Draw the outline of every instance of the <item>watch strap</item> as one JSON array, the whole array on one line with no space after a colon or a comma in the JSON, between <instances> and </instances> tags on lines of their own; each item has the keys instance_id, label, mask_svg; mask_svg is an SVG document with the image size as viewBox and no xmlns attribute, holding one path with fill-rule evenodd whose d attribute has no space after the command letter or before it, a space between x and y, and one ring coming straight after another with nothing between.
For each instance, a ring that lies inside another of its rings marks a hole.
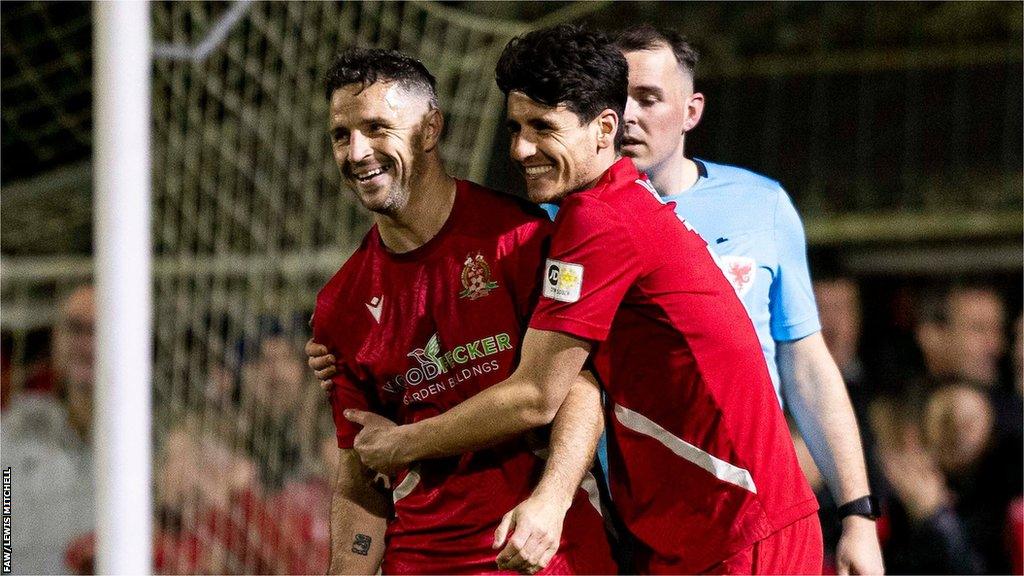
<instances>
[{"instance_id":1,"label":"watch strap","mask_svg":"<svg viewBox=\"0 0 1024 576\"><path fill-rule=\"evenodd\" d=\"M877 498L871 495L867 495L853 500L838 507L837 511L840 519L853 515L863 516L872 520L878 519L881 515L881 510Z\"/></svg>"}]
</instances>

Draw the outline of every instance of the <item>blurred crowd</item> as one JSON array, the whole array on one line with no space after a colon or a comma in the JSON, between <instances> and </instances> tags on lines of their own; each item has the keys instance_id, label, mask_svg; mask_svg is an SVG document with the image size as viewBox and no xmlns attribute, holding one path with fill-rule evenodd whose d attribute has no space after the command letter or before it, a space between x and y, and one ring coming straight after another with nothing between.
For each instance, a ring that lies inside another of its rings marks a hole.
<instances>
[{"instance_id":1,"label":"blurred crowd","mask_svg":"<svg viewBox=\"0 0 1024 576\"><path fill-rule=\"evenodd\" d=\"M1021 553L1024 542L1024 517L1021 503L1022 479L1022 320L1019 312L1011 319L999 289L984 283L937 282L920 288L912 297L909 343L893 338L880 345L863 341L862 314L866 309L856 280L837 275L814 282L825 340L843 374L859 422L873 494L879 495L885 516L877 523L887 571L894 574L933 574L1022 573ZM834 505L800 438L794 434L803 467L818 495L828 561L839 535Z\"/></svg>"},{"instance_id":2,"label":"blurred crowd","mask_svg":"<svg viewBox=\"0 0 1024 576\"><path fill-rule=\"evenodd\" d=\"M154 570L159 573L204 574L245 573L324 573L329 543L330 470L336 453L333 426L322 392L308 374L300 348L279 328L270 323L210 368L206 384L179 395L200 397L155 407L154 468ZM94 373L95 292L91 285L76 288L61 302L49 347L51 355L28 365L23 389L11 392L10 346L4 346L4 385L0 461L13 472L14 573L92 574L95 568L95 513L91 439Z\"/></svg>"},{"instance_id":3,"label":"blurred crowd","mask_svg":"<svg viewBox=\"0 0 1024 576\"><path fill-rule=\"evenodd\" d=\"M911 313L905 340L864 341L863 312L894 303L864 302L857 279L835 274L814 282L825 340L844 375L860 425L873 492L881 497L884 514L878 525L889 573L1021 573L1024 538L1022 411L1022 320L1019 311L1009 310L1001 289L986 283L943 282L919 286L905 306ZM207 382L191 395L201 397L172 409L157 405L154 475L154 569L161 573L323 573L328 557L330 480L336 450L332 422L322 393L306 367L300 343L307 335L268 323L209 368ZM94 374L95 295L91 286L80 286L63 298L45 353L27 355L39 359L25 366L24 386L11 392L11 347L4 347L1 466L13 468L15 573L91 573L94 568L94 516L91 433ZM819 495L828 558L839 535L834 506L799 436L793 432L805 471Z\"/></svg>"}]
</instances>

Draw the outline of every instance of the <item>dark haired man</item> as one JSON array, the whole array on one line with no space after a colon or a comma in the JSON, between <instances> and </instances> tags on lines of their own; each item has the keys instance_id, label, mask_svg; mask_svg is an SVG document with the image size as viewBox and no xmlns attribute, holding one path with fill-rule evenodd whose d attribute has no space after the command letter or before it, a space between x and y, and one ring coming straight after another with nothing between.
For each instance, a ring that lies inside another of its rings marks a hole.
<instances>
[{"instance_id":1,"label":"dark haired man","mask_svg":"<svg viewBox=\"0 0 1024 576\"><path fill-rule=\"evenodd\" d=\"M429 460L395 472L391 491L380 490L351 447L359 428L340 416L344 408L370 409L403 424L439 414L511 374L519 353L520 337L538 291L538 275L550 227L547 220L516 199L449 176L437 151L444 120L437 106L433 78L420 62L393 51L353 49L339 55L328 74L325 93L330 105L329 130L334 156L345 184L374 216L375 224L351 258L318 294L313 326L316 340L329 346L338 359L331 396L340 451L331 510L331 573L482 573L496 570L492 536L504 513L529 496L533 487L545 495L553 477L559 492L554 496L566 515L561 547L548 569L557 573L606 573L614 569L596 500L578 484L563 487L561 477L583 477L601 426L598 392L593 382L578 380L552 428L551 458L546 466L538 454L544 450L521 435L509 435L458 457Z\"/></svg>"},{"instance_id":2,"label":"dark haired man","mask_svg":"<svg viewBox=\"0 0 1024 576\"><path fill-rule=\"evenodd\" d=\"M794 206L779 183L744 169L686 157L685 149L686 134L698 125L704 108L704 96L693 87L698 54L678 32L642 25L623 30L615 40L630 65L630 93L624 117L623 155L632 158L640 171L646 172L665 202L672 202L677 214L695 228L713 248L723 269L751 317L780 400L784 399L833 495L839 504L871 502L857 424L841 375L824 342L810 281L803 229ZM838 573L882 573L883 566L871 508L847 507L835 557Z\"/></svg>"},{"instance_id":3,"label":"dark haired man","mask_svg":"<svg viewBox=\"0 0 1024 576\"><path fill-rule=\"evenodd\" d=\"M663 204L629 159L619 158L617 142L627 96L627 62L604 35L567 26L535 31L509 43L498 62L497 82L506 95L512 159L522 168L531 201L561 203L543 279L543 293L523 341L522 359L511 377L436 417L394 428L361 411L347 410L345 417L366 425L353 444L366 465L382 469L469 450L552 421L573 381L589 359L606 391L612 500L637 544L634 570L643 573L812 573L821 571L821 536L814 497L802 475L750 319L701 238ZM549 508L537 494L518 508L532 513ZM528 543L519 554L535 566L538 551ZM565 477L567 487L579 478Z\"/></svg>"}]
</instances>

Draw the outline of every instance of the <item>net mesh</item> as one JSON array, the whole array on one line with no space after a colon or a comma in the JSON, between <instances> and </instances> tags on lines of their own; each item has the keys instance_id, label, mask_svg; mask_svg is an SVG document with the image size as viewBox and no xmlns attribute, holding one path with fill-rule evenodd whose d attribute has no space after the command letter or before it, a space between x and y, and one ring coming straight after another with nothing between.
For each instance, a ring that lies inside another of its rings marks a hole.
<instances>
[{"instance_id":1,"label":"net mesh","mask_svg":"<svg viewBox=\"0 0 1024 576\"><path fill-rule=\"evenodd\" d=\"M419 5L382 2L336 3L245 3L245 13L220 44L204 55L197 50L227 14L226 7L199 3L154 4L154 38L174 45L192 46L192 58L161 58L155 63L154 88L155 154L155 250L163 265L156 278L156 385L157 493L163 535L176 546L195 537L208 557L199 560L173 553L160 569L172 572L320 572L326 563L327 463L332 433L322 393L312 384L298 350L309 332L306 326L315 293L370 224L367 215L341 190L326 134L327 111L320 80L337 50L353 45L398 48L421 59L437 75L439 95L452 122L442 148L453 174L478 178L486 161L498 103L487 65L504 42L494 34L468 30L431 15ZM292 508L277 508L281 501L298 503Z\"/></svg>"},{"instance_id":2,"label":"net mesh","mask_svg":"<svg viewBox=\"0 0 1024 576\"><path fill-rule=\"evenodd\" d=\"M493 63L517 27L483 26L432 3L354 2L212 4L178 2L153 5L154 36L158 43L154 77L155 315L155 395L157 499L162 541L170 547L156 567L164 572L321 572L326 567L328 479L334 431L321 390L313 383L300 352L315 294L369 227L369 217L341 187L326 132L327 107L320 82L335 53L347 46L394 47L420 59L436 75L439 97L449 122L441 150L454 176L483 179L502 99L493 82ZM195 542L199 555L181 554L181 546ZM224 32L225 21L231 28L214 47L209 41Z\"/></svg>"},{"instance_id":3,"label":"net mesh","mask_svg":"<svg viewBox=\"0 0 1024 576\"><path fill-rule=\"evenodd\" d=\"M329 468L336 451L328 407L305 364L301 350L316 293L368 229L371 219L341 186L326 132L327 110L321 80L336 52L350 46L395 48L422 60L437 78L438 95L448 122L441 149L452 175L483 181L503 99L493 82L493 65L508 39L526 29L526 24L477 16L431 2L350 2L278 3L166 2L151 4L154 46L153 80L154 398L154 475L157 519L155 569L163 573L323 573L328 553ZM88 257L44 256L24 259L3 269L5 390L31 388L45 378L50 324L59 340L69 327L65 311L56 305L93 275ZM43 240L37 199L52 199L57 215L70 215L59 178L16 186L5 198L5 227L18 223L20 244L7 237L4 246L32 255ZM13 17L38 30L4 40L4 58L34 73L25 48L52 45L56 33L79 34L90 15L81 5L61 28L42 4L18 4L5 9L5 32ZM42 121L55 102L28 98L4 110L5 128L39 118L29 157L42 162L61 149L45 137L53 127L80 134L75 146L89 145L88 101L81 118L64 114ZM67 57L55 57L56 74L89 73L88 41L80 41ZM68 550L72 570L89 569L88 537L73 541ZM73 234L65 233L40 254L75 253ZM17 81L60 100L73 97L44 86L28 72ZM538 25L596 9L598 4L561 4L566 10ZM68 189L88 180L89 166L81 163L68 171ZM36 208L21 221L7 218L12 199Z\"/></svg>"},{"instance_id":4,"label":"net mesh","mask_svg":"<svg viewBox=\"0 0 1024 576\"><path fill-rule=\"evenodd\" d=\"M320 79L337 50L354 45L396 48L421 59L437 77L440 100L448 121L442 150L452 174L481 181L487 172L502 101L493 82L493 64L507 40L531 27L571 20L602 7L602 3L550 4L563 9L532 25L483 17L432 2L370 2L169 2L152 4L154 42L153 117L155 289L154 386L158 531L156 567L161 573L323 572L326 560L328 483L333 429L323 397L308 374L301 351L316 290L334 272L370 224L368 217L342 189L330 153ZM89 7L82 4L4 3L4 252L22 255L88 253L89 194L67 194L88 179L89 165L79 165L91 149ZM834 130L827 112L834 94L846 94L867 125L884 96L875 95L875 68L857 56L844 68L808 73L806 58L755 62L701 81L720 97L703 122L711 157L735 156L794 185L809 212L828 213L833 205L852 210L925 204L925 199L882 196L860 183L877 173L872 156L890 156L869 131L833 140L843 152L832 154L823 143ZM16 389L29 386L48 355L49 325L58 317L53 305L92 275L89 257L41 256L3 267L4 361ZM993 203L991 189L1012 191L996 200L1020 211L1020 56L1016 40L1011 54L989 57L1008 79L999 102L1001 153L990 155L1007 167L1011 185L985 186L985 203ZM798 136L812 152L809 162L771 163L778 149L800 148L776 135L786 99L802 107L784 120L811 128ZM916 111L934 89L913 59L893 68L910 87L903 106ZM914 116L902 121L910 151L930 143L931 125ZM46 186L8 186L8 182L38 173L44 165L65 165L67 174L49 173ZM838 194L807 179L824 173L826 181L853 182L863 194ZM954 92L963 95L975 83L973 75L960 71ZM812 98L789 98L791 84L798 95L811 85ZM973 117L961 112L955 125L971 126ZM908 173L925 165L907 154ZM709 25L707 35L733 41ZM944 154L960 148L933 146ZM848 208L835 198L852 198Z\"/></svg>"}]
</instances>

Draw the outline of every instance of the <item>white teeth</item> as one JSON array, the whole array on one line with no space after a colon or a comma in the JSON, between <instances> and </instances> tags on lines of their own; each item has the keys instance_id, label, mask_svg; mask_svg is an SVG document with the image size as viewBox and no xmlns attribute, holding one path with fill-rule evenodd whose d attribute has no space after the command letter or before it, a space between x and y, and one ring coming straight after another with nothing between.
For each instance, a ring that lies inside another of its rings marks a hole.
<instances>
[{"instance_id":1,"label":"white teeth","mask_svg":"<svg viewBox=\"0 0 1024 576\"><path fill-rule=\"evenodd\" d=\"M542 174L547 172L551 170L552 166L548 165L546 166L525 167L525 171L527 175L533 176Z\"/></svg>"},{"instance_id":2,"label":"white teeth","mask_svg":"<svg viewBox=\"0 0 1024 576\"><path fill-rule=\"evenodd\" d=\"M357 174L356 178L361 181L365 181L373 178L383 173L387 170L387 166L383 166L378 168L362 174Z\"/></svg>"}]
</instances>

